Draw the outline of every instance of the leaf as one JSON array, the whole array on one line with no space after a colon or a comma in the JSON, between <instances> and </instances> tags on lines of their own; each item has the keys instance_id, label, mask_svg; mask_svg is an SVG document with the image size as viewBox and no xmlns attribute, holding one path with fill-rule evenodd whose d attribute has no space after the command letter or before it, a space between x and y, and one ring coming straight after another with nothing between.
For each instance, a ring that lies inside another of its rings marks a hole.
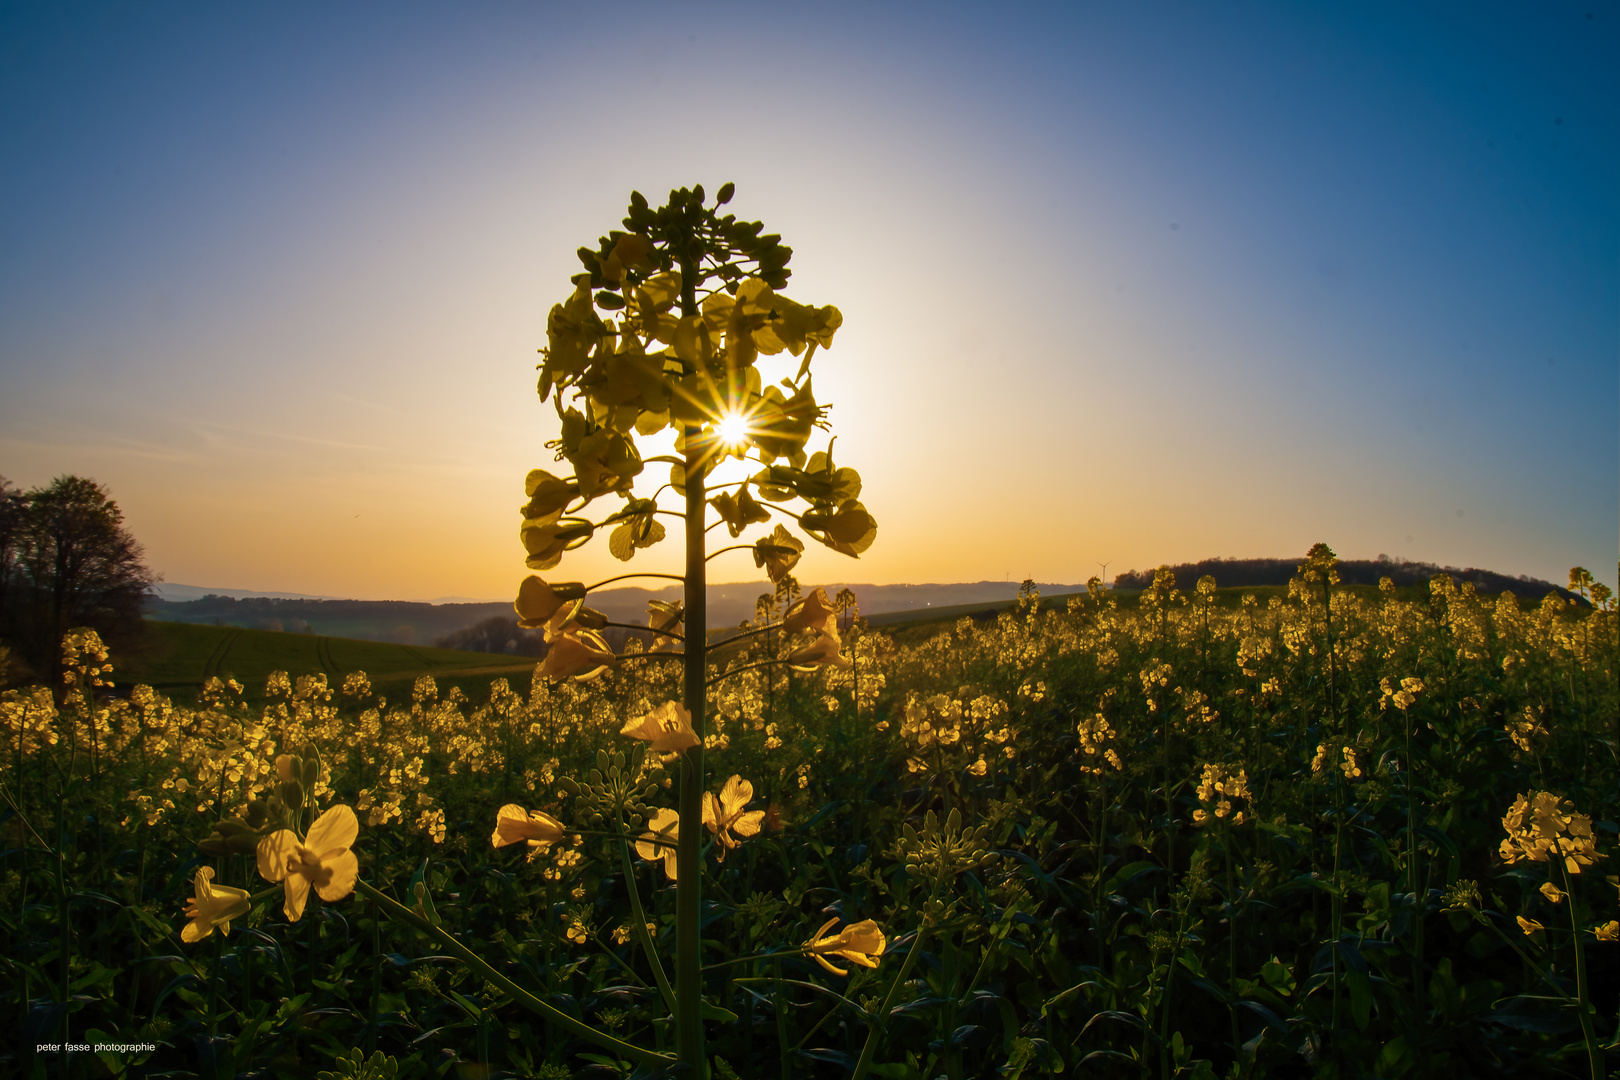
<instances>
[{"instance_id":1,"label":"leaf","mask_svg":"<svg viewBox=\"0 0 1620 1080\"><path fill-rule=\"evenodd\" d=\"M1120 869L1110 880L1105 887L1105 892L1110 893L1118 892L1144 874L1162 870L1161 866L1151 861L1140 860L1131 863Z\"/></svg>"},{"instance_id":2,"label":"leaf","mask_svg":"<svg viewBox=\"0 0 1620 1080\"><path fill-rule=\"evenodd\" d=\"M717 1020L727 1022L732 1022L738 1020L738 1014L712 1003L705 999L700 1002L701 1008L701 1014L704 1019Z\"/></svg>"},{"instance_id":3,"label":"leaf","mask_svg":"<svg viewBox=\"0 0 1620 1080\"><path fill-rule=\"evenodd\" d=\"M613 556L621 561L629 561L633 556L635 548L634 530L627 522L614 529L609 538L609 551Z\"/></svg>"},{"instance_id":4,"label":"leaf","mask_svg":"<svg viewBox=\"0 0 1620 1080\"><path fill-rule=\"evenodd\" d=\"M1287 1026L1277 1014L1262 1003L1249 1000L1238 1000L1237 1005L1247 1009L1259 1016L1269 1028L1274 1029L1280 1033L1286 1034L1288 1030Z\"/></svg>"},{"instance_id":5,"label":"leaf","mask_svg":"<svg viewBox=\"0 0 1620 1080\"><path fill-rule=\"evenodd\" d=\"M1140 1030L1146 1029L1146 1023L1142 1018L1132 1013L1115 1010L1106 1010L1094 1014L1087 1022L1081 1030L1081 1036L1096 1023L1103 1020L1110 1020L1125 1023Z\"/></svg>"},{"instance_id":6,"label":"leaf","mask_svg":"<svg viewBox=\"0 0 1620 1080\"><path fill-rule=\"evenodd\" d=\"M1373 992L1370 979L1363 964L1362 969L1351 968L1346 971L1345 980L1350 989L1352 1014L1358 1029L1365 1031L1369 1022L1373 1001Z\"/></svg>"},{"instance_id":7,"label":"leaf","mask_svg":"<svg viewBox=\"0 0 1620 1080\"><path fill-rule=\"evenodd\" d=\"M800 526L827 546L852 557L857 557L871 546L876 537L877 523L858 500L850 499L833 511L822 509L808 511L801 517Z\"/></svg>"}]
</instances>

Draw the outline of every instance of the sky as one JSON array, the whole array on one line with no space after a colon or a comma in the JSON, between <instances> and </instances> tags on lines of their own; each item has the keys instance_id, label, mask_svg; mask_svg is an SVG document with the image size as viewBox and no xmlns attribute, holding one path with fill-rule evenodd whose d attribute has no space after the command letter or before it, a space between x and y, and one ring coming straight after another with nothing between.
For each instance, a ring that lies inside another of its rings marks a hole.
<instances>
[{"instance_id":1,"label":"sky","mask_svg":"<svg viewBox=\"0 0 1620 1080\"><path fill-rule=\"evenodd\" d=\"M840 307L844 326L813 367L842 463L859 469L879 536L858 563L811 543L797 575L806 582L1064 581L1214 556L1297 556L1324 540L1344 558L1399 557L1562 581L1577 563L1612 585L1620 543L1620 10L1612 3L830 3L26 3L0 2L0 475L25 488L77 473L107 484L154 569L170 582L377 599L510 596L526 572L518 532L526 471L550 466L556 417L534 392L548 309L569 294L577 248L618 227L633 188L657 205L674 186L736 184L732 208L792 246L790 298ZM620 565L600 538L547 576L583 580L679 566L674 541ZM759 578L744 552L711 562L712 582Z\"/></svg>"}]
</instances>

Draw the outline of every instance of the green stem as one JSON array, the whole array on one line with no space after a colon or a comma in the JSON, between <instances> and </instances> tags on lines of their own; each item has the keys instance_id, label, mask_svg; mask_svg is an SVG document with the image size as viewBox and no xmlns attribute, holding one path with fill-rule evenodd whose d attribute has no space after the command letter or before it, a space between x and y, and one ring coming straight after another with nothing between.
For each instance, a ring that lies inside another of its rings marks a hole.
<instances>
[{"instance_id":1,"label":"green stem","mask_svg":"<svg viewBox=\"0 0 1620 1080\"><path fill-rule=\"evenodd\" d=\"M904 985L911 969L919 955L922 946L928 937L930 928L925 915L925 922L919 929L897 975L891 985L869 1029L862 1051L850 1080L862 1080L870 1068L879 1041L885 1029L893 1001L900 988Z\"/></svg>"},{"instance_id":2,"label":"green stem","mask_svg":"<svg viewBox=\"0 0 1620 1080\"><path fill-rule=\"evenodd\" d=\"M1566 864L1560 862L1560 870L1565 882L1565 899L1568 904L1575 956L1577 1002L1577 1012L1588 1055L1591 1080L1603 1080L1602 1052L1598 1044L1592 1022L1585 964L1584 949L1576 906L1576 899Z\"/></svg>"},{"instance_id":3,"label":"green stem","mask_svg":"<svg viewBox=\"0 0 1620 1080\"><path fill-rule=\"evenodd\" d=\"M857 1003L846 997L819 984L807 981L775 976L751 976L734 979L735 984L778 984L801 987L830 997L856 1010L861 1016L870 1018L870 1014Z\"/></svg>"},{"instance_id":4,"label":"green stem","mask_svg":"<svg viewBox=\"0 0 1620 1080\"><path fill-rule=\"evenodd\" d=\"M788 1039L786 1013L782 995L779 990L773 992L772 998L778 1041L780 1080L791 1080L790 1050ZM780 960L773 962L774 981L779 986L787 982L781 975Z\"/></svg>"},{"instance_id":5,"label":"green stem","mask_svg":"<svg viewBox=\"0 0 1620 1080\"><path fill-rule=\"evenodd\" d=\"M684 471L685 495L685 632L683 697L698 743L682 756L679 796L679 831L677 839L676 997L678 1059L691 1070L692 1080L707 1080L702 1013L701 906L704 775L707 637L705 534L706 507L705 470L708 462L699 455L699 427L689 424L683 428L686 443ZM698 261L689 246L679 254L683 316L700 315L695 291L700 272Z\"/></svg>"},{"instance_id":6,"label":"green stem","mask_svg":"<svg viewBox=\"0 0 1620 1080\"><path fill-rule=\"evenodd\" d=\"M646 927L647 922L639 895L633 864L629 852L628 842L620 838L621 863L629 896L636 935L653 971L654 977L668 1010L673 1015L676 1011L676 999Z\"/></svg>"},{"instance_id":7,"label":"green stem","mask_svg":"<svg viewBox=\"0 0 1620 1080\"><path fill-rule=\"evenodd\" d=\"M646 1050L602 1032L549 1005L521 987L468 949L451 935L363 880L357 880L355 890L372 900L391 917L407 924L433 938L447 951L491 983L508 993L515 1001L571 1034L613 1051L622 1057L640 1064L668 1066L675 1063L671 1057Z\"/></svg>"}]
</instances>

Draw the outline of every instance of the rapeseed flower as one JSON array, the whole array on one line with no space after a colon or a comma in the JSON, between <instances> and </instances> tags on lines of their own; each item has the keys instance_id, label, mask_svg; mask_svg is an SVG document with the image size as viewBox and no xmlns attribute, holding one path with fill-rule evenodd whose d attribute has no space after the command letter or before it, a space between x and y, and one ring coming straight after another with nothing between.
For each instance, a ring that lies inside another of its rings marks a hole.
<instances>
[{"instance_id":1,"label":"rapeseed flower","mask_svg":"<svg viewBox=\"0 0 1620 1080\"><path fill-rule=\"evenodd\" d=\"M706 792L703 807L703 823L716 838L720 846L719 858L723 861L726 853L740 845L741 839L758 835L765 815L763 809L746 813L744 809L753 797L752 783L734 774L724 784L719 795Z\"/></svg>"},{"instance_id":2,"label":"rapeseed flower","mask_svg":"<svg viewBox=\"0 0 1620 1080\"><path fill-rule=\"evenodd\" d=\"M657 649L667 644L675 644L677 639L669 635L677 633L684 619L684 606L682 602L669 602L655 599L649 601L648 620L649 627L656 636L651 648Z\"/></svg>"},{"instance_id":3,"label":"rapeseed flower","mask_svg":"<svg viewBox=\"0 0 1620 1080\"><path fill-rule=\"evenodd\" d=\"M1499 852L1506 863L1522 861L1547 862L1552 854L1561 857L1568 872L1577 874L1603 856L1597 852L1589 817L1574 812L1573 804L1549 791L1519 795L1501 822L1509 835L1500 844Z\"/></svg>"},{"instance_id":4,"label":"rapeseed flower","mask_svg":"<svg viewBox=\"0 0 1620 1080\"><path fill-rule=\"evenodd\" d=\"M779 582L794 568L802 555L804 544L788 532L782 524L778 523L773 533L756 541L754 547L753 557L757 568L765 569L772 583Z\"/></svg>"},{"instance_id":5,"label":"rapeseed flower","mask_svg":"<svg viewBox=\"0 0 1620 1080\"><path fill-rule=\"evenodd\" d=\"M1231 825L1243 824L1244 816L1242 811L1233 813L1232 799L1250 799L1250 792L1247 785L1246 770L1240 768L1234 771L1219 763L1205 765L1197 794L1201 802L1214 808L1212 812L1201 809L1195 810L1193 816L1194 822L1201 825L1213 820L1223 819L1231 815Z\"/></svg>"},{"instance_id":6,"label":"rapeseed flower","mask_svg":"<svg viewBox=\"0 0 1620 1080\"><path fill-rule=\"evenodd\" d=\"M513 607L519 618L519 625L526 628L537 628L545 626L560 609L569 604L583 600L584 592L583 583L574 582L552 585L535 575L529 575L521 584Z\"/></svg>"},{"instance_id":7,"label":"rapeseed flower","mask_svg":"<svg viewBox=\"0 0 1620 1080\"><path fill-rule=\"evenodd\" d=\"M638 856L649 861L662 859L666 876L672 881L677 880L677 849L679 826L679 814L673 809L659 808L654 810L648 823L651 831L643 833L641 838L635 843Z\"/></svg>"},{"instance_id":8,"label":"rapeseed flower","mask_svg":"<svg viewBox=\"0 0 1620 1080\"><path fill-rule=\"evenodd\" d=\"M836 916L826 922L805 944L806 951L825 969L841 976L848 976L848 971L832 964L825 958L830 955L869 968L876 968L886 946L886 939L880 927L870 919L848 926L836 937L823 937L839 920Z\"/></svg>"},{"instance_id":9,"label":"rapeseed flower","mask_svg":"<svg viewBox=\"0 0 1620 1080\"><path fill-rule=\"evenodd\" d=\"M603 674L616 663L617 657L604 639L592 630L579 630L572 633L560 634L550 643L546 657L535 673L542 678L555 679L572 678L579 682L589 681Z\"/></svg>"},{"instance_id":10,"label":"rapeseed flower","mask_svg":"<svg viewBox=\"0 0 1620 1080\"><path fill-rule=\"evenodd\" d=\"M824 588L819 587L791 607L783 619L782 626L784 633L791 634L808 629L826 633L836 633L836 609L828 598Z\"/></svg>"},{"instance_id":11,"label":"rapeseed flower","mask_svg":"<svg viewBox=\"0 0 1620 1080\"><path fill-rule=\"evenodd\" d=\"M544 849L564 839L565 831L563 825L556 819L540 810L529 811L516 804L509 804L502 807L497 815L496 827L491 837L492 847L498 848L523 841L531 849Z\"/></svg>"},{"instance_id":12,"label":"rapeseed flower","mask_svg":"<svg viewBox=\"0 0 1620 1080\"><path fill-rule=\"evenodd\" d=\"M691 716L688 709L671 699L652 711L629 721L621 729L621 734L649 742L652 750L661 754L676 754L696 745L700 742L691 724Z\"/></svg>"},{"instance_id":13,"label":"rapeseed flower","mask_svg":"<svg viewBox=\"0 0 1620 1080\"><path fill-rule=\"evenodd\" d=\"M187 901L185 913L192 921L183 928L181 938L186 944L195 943L210 935L217 926L224 936L229 934L230 922L245 915L250 907L250 896L246 891L228 886L216 886L211 883L215 873L212 867L198 867L194 879L194 897Z\"/></svg>"},{"instance_id":14,"label":"rapeseed flower","mask_svg":"<svg viewBox=\"0 0 1620 1080\"><path fill-rule=\"evenodd\" d=\"M290 921L298 921L303 913L311 887L326 901L336 901L351 894L358 876L358 860L351 848L358 835L358 822L353 810L344 804L330 808L315 822L302 842L292 830L282 829L262 839L257 848L258 870L267 881L284 883L285 893L284 911Z\"/></svg>"},{"instance_id":15,"label":"rapeseed flower","mask_svg":"<svg viewBox=\"0 0 1620 1080\"><path fill-rule=\"evenodd\" d=\"M806 673L828 665L848 669L852 664L851 660L841 654L841 639L834 627L834 621L830 616L827 623L813 640L789 653L783 660L794 670Z\"/></svg>"}]
</instances>

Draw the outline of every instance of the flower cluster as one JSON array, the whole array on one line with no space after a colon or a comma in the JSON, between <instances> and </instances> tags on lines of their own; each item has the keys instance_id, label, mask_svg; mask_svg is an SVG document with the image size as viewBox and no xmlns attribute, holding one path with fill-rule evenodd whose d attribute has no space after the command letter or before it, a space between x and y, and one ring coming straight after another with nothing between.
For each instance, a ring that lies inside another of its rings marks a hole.
<instances>
[{"instance_id":1,"label":"flower cluster","mask_svg":"<svg viewBox=\"0 0 1620 1080\"><path fill-rule=\"evenodd\" d=\"M1550 792L1520 794L1501 821L1508 835L1501 843L1499 851L1504 861L1511 864L1521 861L1545 862L1554 856L1561 858L1569 874L1580 874L1582 866L1589 866L1603 856L1597 852L1590 817L1575 812L1573 803Z\"/></svg>"},{"instance_id":2,"label":"flower cluster","mask_svg":"<svg viewBox=\"0 0 1620 1080\"><path fill-rule=\"evenodd\" d=\"M1391 703L1397 708L1404 711L1416 703L1417 695L1424 691L1425 687L1421 679L1414 677L1406 677L1399 680L1399 688L1395 687L1390 678L1385 677L1380 680L1381 693L1380 708L1386 710Z\"/></svg>"},{"instance_id":3,"label":"flower cluster","mask_svg":"<svg viewBox=\"0 0 1620 1080\"><path fill-rule=\"evenodd\" d=\"M1239 799L1249 800L1250 796L1245 768L1234 769L1219 763L1204 765L1201 780L1196 793L1203 806L1192 813L1194 822L1201 825L1230 816L1232 825L1242 824L1245 815L1240 809L1234 813L1232 800Z\"/></svg>"},{"instance_id":4,"label":"flower cluster","mask_svg":"<svg viewBox=\"0 0 1620 1080\"><path fill-rule=\"evenodd\" d=\"M1081 719L1076 726L1081 750L1089 758L1100 756L1117 771L1122 769L1122 762L1117 753L1109 744L1113 742L1115 734L1102 712L1098 712L1095 716ZM1082 764L1082 771L1092 775L1099 775L1103 772L1100 766Z\"/></svg>"}]
</instances>

